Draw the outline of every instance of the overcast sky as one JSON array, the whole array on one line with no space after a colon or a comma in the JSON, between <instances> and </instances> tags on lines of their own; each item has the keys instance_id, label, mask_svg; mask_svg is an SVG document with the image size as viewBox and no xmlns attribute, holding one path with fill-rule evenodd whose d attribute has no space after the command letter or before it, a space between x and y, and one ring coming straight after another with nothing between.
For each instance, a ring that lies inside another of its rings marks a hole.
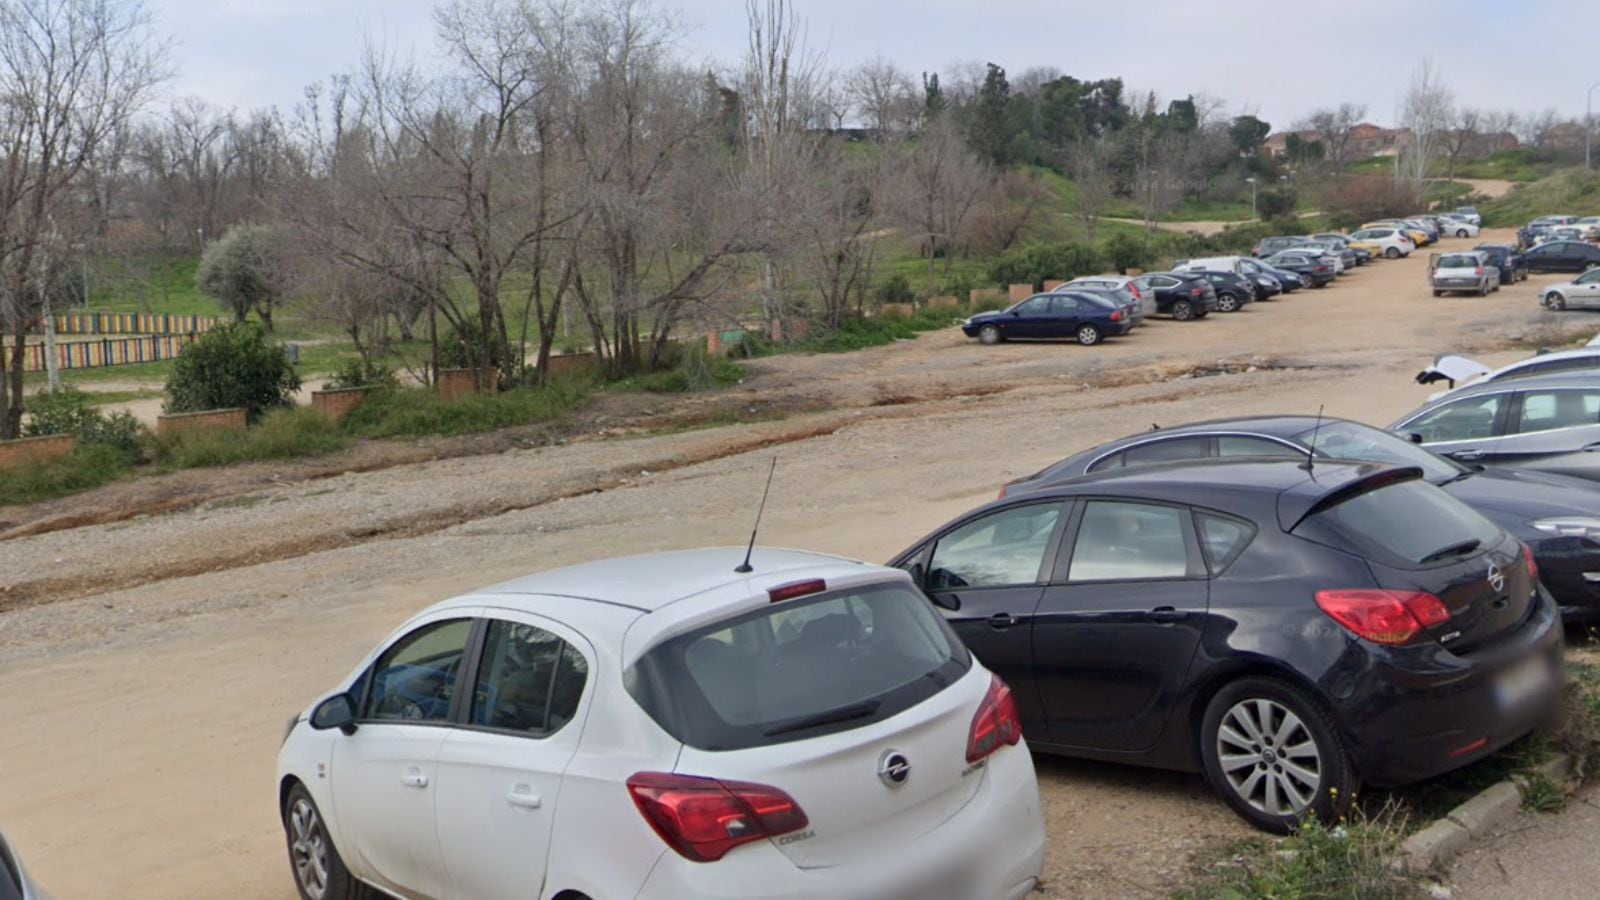
<instances>
[{"instance_id":1,"label":"overcast sky","mask_svg":"<svg viewBox=\"0 0 1600 900\"><path fill-rule=\"evenodd\" d=\"M1582 116L1587 86L1600 80L1600 61L1592 46L1593 0L1527 0L1514 6L1497 0L1346 0L1330 5L1298 7L1243 0L1135 0L1121 3L1069 0L796 0L813 48L825 51L829 65L845 68L881 53L914 73L946 69L956 61L995 61L1014 74L1035 65L1050 65L1083 80L1119 75L1131 90L1154 90L1163 100L1203 92L1224 99L1232 112L1253 111L1280 128L1313 108L1348 101L1368 104L1371 120L1389 125L1409 74L1425 54L1432 54L1462 105L1525 111L1554 108L1565 115ZM180 74L171 91L242 111L266 106L293 107L306 84L354 67L365 35L381 36L388 47L433 62L429 0L147 0L179 45L174 57ZM736 61L744 49L744 4L739 0L671 0L686 26L681 49L688 60Z\"/></svg>"}]
</instances>

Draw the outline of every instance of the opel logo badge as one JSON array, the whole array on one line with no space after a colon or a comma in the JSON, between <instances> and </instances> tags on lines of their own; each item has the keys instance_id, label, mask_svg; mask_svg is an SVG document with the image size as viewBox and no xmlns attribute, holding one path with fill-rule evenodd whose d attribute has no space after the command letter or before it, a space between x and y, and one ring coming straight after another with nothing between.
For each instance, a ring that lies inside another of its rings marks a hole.
<instances>
[{"instance_id":1,"label":"opel logo badge","mask_svg":"<svg viewBox=\"0 0 1600 900\"><path fill-rule=\"evenodd\" d=\"M892 788L900 787L908 780L911 768L909 761L904 754L894 750L889 750L884 753L880 760L878 768L878 775L884 784Z\"/></svg>"},{"instance_id":2,"label":"opel logo badge","mask_svg":"<svg viewBox=\"0 0 1600 900\"><path fill-rule=\"evenodd\" d=\"M1505 583L1505 577L1501 569L1496 564L1490 563L1488 571L1488 581L1492 589L1498 592L1504 589Z\"/></svg>"}]
</instances>

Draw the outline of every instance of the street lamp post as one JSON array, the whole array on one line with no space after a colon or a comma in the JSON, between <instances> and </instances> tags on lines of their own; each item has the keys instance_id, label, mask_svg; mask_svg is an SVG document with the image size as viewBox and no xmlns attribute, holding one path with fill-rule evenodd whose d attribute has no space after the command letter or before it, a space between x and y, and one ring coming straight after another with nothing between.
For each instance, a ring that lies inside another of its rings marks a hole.
<instances>
[{"instance_id":1,"label":"street lamp post","mask_svg":"<svg viewBox=\"0 0 1600 900\"><path fill-rule=\"evenodd\" d=\"M1252 192L1252 220L1257 219L1257 179L1252 176L1245 179L1251 186Z\"/></svg>"},{"instance_id":2,"label":"street lamp post","mask_svg":"<svg viewBox=\"0 0 1600 900\"><path fill-rule=\"evenodd\" d=\"M1585 163L1586 169L1592 168L1592 137L1593 131L1592 98L1594 90L1600 87L1600 81L1589 86L1586 97L1585 140Z\"/></svg>"}]
</instances>

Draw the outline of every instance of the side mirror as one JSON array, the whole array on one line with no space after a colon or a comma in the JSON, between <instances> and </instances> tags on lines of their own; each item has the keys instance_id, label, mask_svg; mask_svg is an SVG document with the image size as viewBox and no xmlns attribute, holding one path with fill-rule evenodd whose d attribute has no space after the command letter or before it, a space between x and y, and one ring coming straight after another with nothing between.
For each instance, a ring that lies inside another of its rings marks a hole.
<instances>
[{"instance_id":1,"label":"side mirror","mask_svg":"<svg viewBox=\"0 0 1600 900\"><path fill-rule=\"evenodd\" d=\"M309 724L313 729L322 730L338 729L347 736L357 730L354 699L349 693L340 693L324 700L315 708L309 720Z\"/></svg>"},{"instance_id":2,"label":"side mirror","mask_svg":"<svg viewBox=\"0 0 1600 900\"><path fill-rule=\"evenodd\" d=\"M959 611L961 604L958 596L946 593L944 594L929 594L930 601L939 607L951 611Z\"/></svg>"},{"instance_id":3,"label":"side mirror","mask_svg":"<svg viewBox=\"0 0 1600 900\"><path fill-rule=\"evenodd\" d=\"M924 566L920 561L909 566L906 570L916 586L920 589L924 586L926 574Z\"/></svg>"},{"instance_id":4,"label":"side mirror","mask_svg":"<svg viewBox=\"0 0 1600 900\"><path fill-rule=\"evenodd\" d=\"M1412 432L1408 434L1409 440L1414 444L1420 445L1424 443L1423 437L1420 433Z\"/></svg>"}]
</instances>

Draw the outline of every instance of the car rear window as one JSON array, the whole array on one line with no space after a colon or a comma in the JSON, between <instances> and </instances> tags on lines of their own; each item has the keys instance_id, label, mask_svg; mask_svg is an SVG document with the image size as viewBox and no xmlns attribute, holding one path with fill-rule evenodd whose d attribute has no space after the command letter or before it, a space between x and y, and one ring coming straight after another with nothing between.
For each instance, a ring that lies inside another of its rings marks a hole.
<instances>
[{"instance_id":1,"label":"car rear window","mask_svg":"<svg viewBox=\"0 0 1600 900\"><path fill-rule=\"evenodd\" d=\"M704 751L735 750L776 744L854 728L893 716L931 697L965 673L972 663L966 650L924 596L904 584L880 584L787 601L676 637L651 650L625 674L626 687L648 714L675 738Z\"/></svg>"},{"instance_id":2,"label":"car rear window","mask_svg":"<svg viewBox=\"0 0 1600 900\"><path fill-rule=\"evenodd\" d=\"M1500 539L1499 529L1490 521L1435 486L1421 480L1407 480L1359 494L1309 516L1293 530L1296 535L1397 565L1412 566L1431 564L1436 554L1449 548L1464 548L1469 544L1486 547Z\"/></svg>"},{"instance_id":3,"label":"car rear window","mask_svg":"<svg viewBox=\"0 0 1600 900\"><path fill-rule=\"evenodd\" d=\"M1479 264L1479 259L1473 256L1459 255L1448 255L1441 259L1439 265L1442 268L1476 268Z\"/></svg>"}]
</instances>

